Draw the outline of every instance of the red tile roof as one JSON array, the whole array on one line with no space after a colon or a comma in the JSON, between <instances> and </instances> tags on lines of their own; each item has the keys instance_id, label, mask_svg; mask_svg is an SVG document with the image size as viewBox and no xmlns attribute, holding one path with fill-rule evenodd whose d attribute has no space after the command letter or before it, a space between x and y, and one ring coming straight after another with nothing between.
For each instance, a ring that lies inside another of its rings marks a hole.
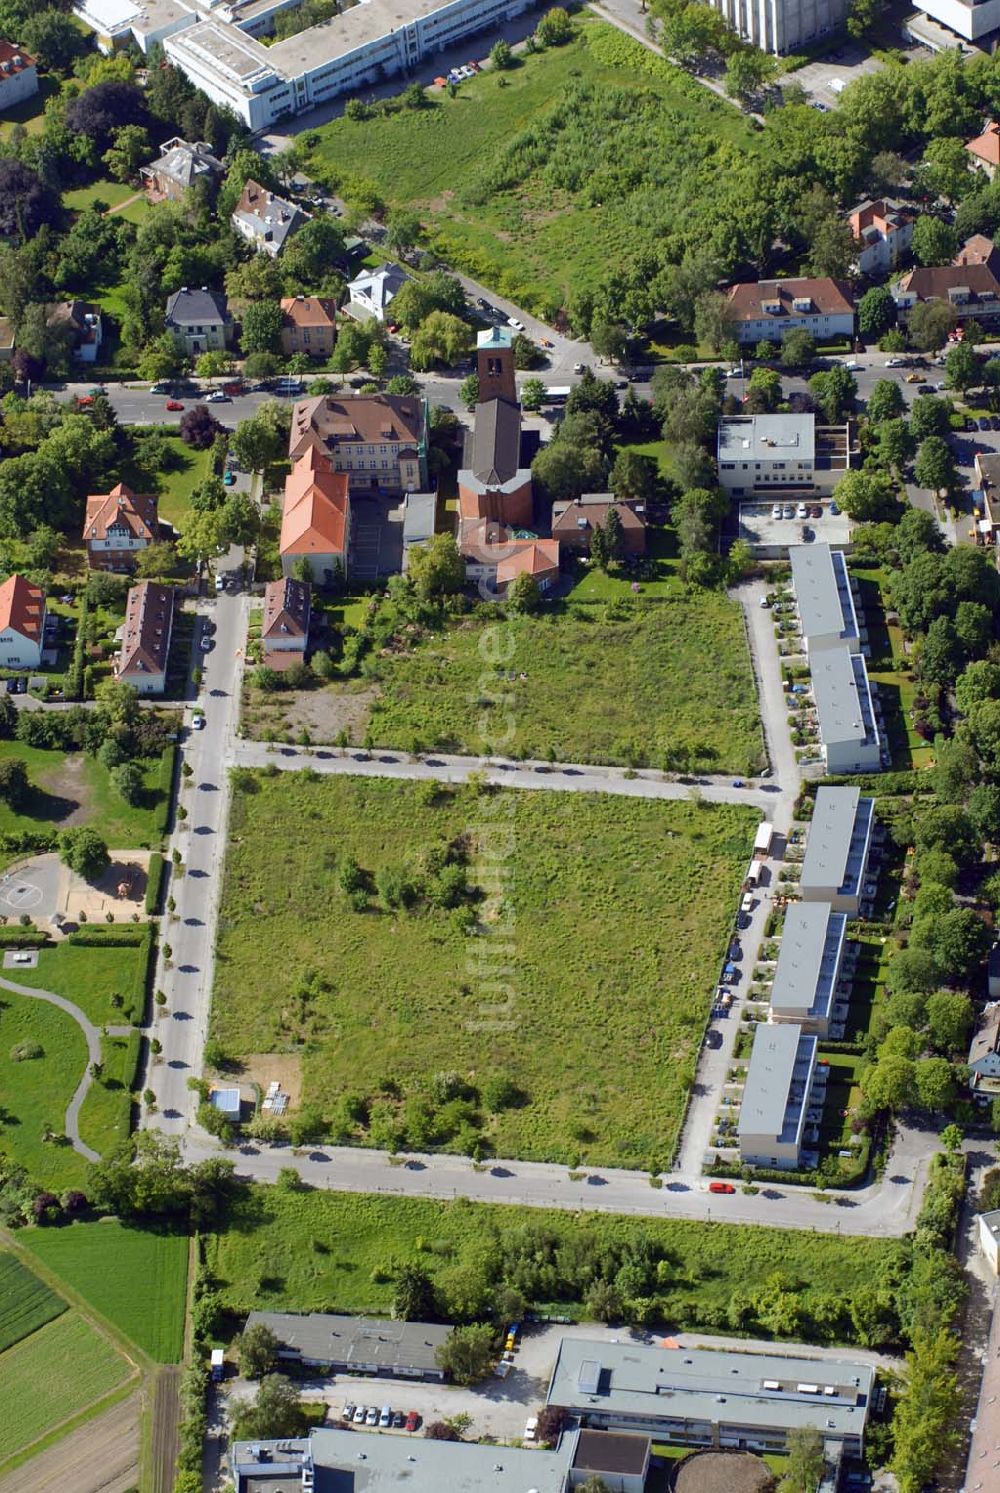
<instances>
[{"instance_id":1,"label":"red tile roof","mask_svg":"<svg viewBox=\"0 0 1000 1493\"><path fill-rule=\"evenodd\" d=\"M825 277L752 282L734 285L728 293L728 316L737 321L755 321L773 314L787 315L792 318L799 315L811 315L854 314L854 304L849 287L844 283ZM808 299L811 303L808 311L797 312L792 303L797 299ZM780 302L780 313L764 312L763 302Z\"/></svg>"},{"instance_id":2,"label":"red tile roof","mask_svg":"<svg viewBox=\"0 0 1000 1493\"><path fill-rule=\"evenodd\" d=\"M1000 124L989 120L982 134L966 143L966 150L977 158L994 167L1000 166Z\"/></svg>"},{"instance_id":3,"label":"red tile roof","mask_svg":"<svg viewBox=\"0 0 1000 1493\"><path fill-rule=\"evenodd\" d=\"M280 304L284 322L293 324L301 328L331 327L335 325L335 317L336 303L331 298L296 296L282 299Z\"/></svg>"},{"instance_id":4,"label":"red tile roof","mask_svg":"<svg viewBox=\"0 0 1000 1493\"><path fill-rule=\"evenodd\" d=\"M349 513L348 478L346 473L335 472L329 459L311 446L293 465L285 484L285 493L279 549L282 554L346 554Z\"/></svg>"},{"instance_id":5,"label":"red tile roof","mask_svg":"<svg viewBox=\"0 0 1000 1493\"><path fill-rule=\"evenodd\" d=\"M0 66L6 63L11 65L17 57L21 59L21 66L17 68L12 68L8 71L20 71L27 67L33 67L37 65L37 59L17 44L4 40L0 40Z\"/></svg>"},{"instance_id":6,"label":"red tile roof","mask_svg":"<svg viewBox=\"0 0 1000 1493\"><path fill-rule=\"evenodd\" d=\"M308 635L311 604L310 585L287 577L270 582L265 588L262 633L263 640L278 637L304 637Z\"/></svg>"},{"instance_id":7,"label":"red tile roof","mask_svg":"<svg viewBox=\"0 0 1000 1493\"><path fill-rule=\"evenodd\" d=\"M423 402L417 397L378 395L344 397L321 396L296 404L293 411L289 449L289 453L293 460L317 442L333 450L342 443L373 443L392 442L417 447L423 436Z\"/></svg>"},{"instance_id":8,"label":"red tile roof","mask_svg":"<svg viewBox=\"0 0 1000 1493\"><path fill-rule=\"evenodd\" d=\"M521 573L527 573L538 579L558 573L560 548L558 540L518 540L505 547L506 556L497 563L496 578L498 585L506 585Z\"/></svg>"},{"instance_id":9,"label":"red tile roof","mask_svg":"<svg viewBox=\"0 0 1000 1493\"><path fill-rule=\"evenodd\" d=\"M126 617L116 672L119 678L134 674L156 674L166 670L172 626L174 593L172 588L149 580L141 580L129 590L126 605Z\"/></svg>"},{"instance_id":10,"label":"red tile roof","mask_svg":"<svg viewBox=\"0 0 1000 1493\"><path fill-rule=\"evenodd\" d=\"M156 496L135 494L122 483L118 483L107 495L88 495L83 540L106 540L110 527L124 527L127 532L126 537L146 539L151 544L158 538L157 500Z\"/></svg>"},{"instance_id":11,"label":"red tile roof","mask_svg":"<svg viewBox=\"0 0 1000 1493\"><path fill-rule=\"evenodd\" d=\"M45 595L43 590L17 574L12 574L0 587L0 631L10 628L34 642L41 643L45 610Z\"/></svg>"}]
</instances>

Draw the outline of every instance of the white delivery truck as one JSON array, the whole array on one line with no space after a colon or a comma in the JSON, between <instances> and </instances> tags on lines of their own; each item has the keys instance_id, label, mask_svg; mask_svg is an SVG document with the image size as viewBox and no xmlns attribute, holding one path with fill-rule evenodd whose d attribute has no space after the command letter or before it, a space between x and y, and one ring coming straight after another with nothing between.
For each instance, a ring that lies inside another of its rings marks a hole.
<instances>
[{"instance_id":1,"label":"white delivery truck","mask_svg":"<svg viewBox=\"0 0 1000 1493\"><path fill-rule=\"evenodd\" d=\"M764 821L759 826L756 833L753 850L755 858L766 858L770 853L774 833L774 829L771 823Z\"/></svg>"}]
</instances>

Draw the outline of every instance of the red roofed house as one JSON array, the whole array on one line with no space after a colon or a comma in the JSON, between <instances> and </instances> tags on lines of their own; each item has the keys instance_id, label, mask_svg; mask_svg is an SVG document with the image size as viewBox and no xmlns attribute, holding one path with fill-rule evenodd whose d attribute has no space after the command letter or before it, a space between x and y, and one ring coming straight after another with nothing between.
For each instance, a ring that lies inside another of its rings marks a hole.
<instances>
[{"instance_id":1,"label":"red roofed house","mask_svg":"<svg viewBox=\"0 0 1000 1493\"><path fill-rule=\"evenodd\" d=\"M558 539L514 538L514 531L491 520L485 520L477 524L467 524L463 527L461 551L466 563L467 578L480 584L483 594L493 593L503 595L508 585L518 574L526 572L533 575L541 591L546 591L558 580L560 567L560 547Z\"/></svg>"},{"instance_id":2,"label":"red roofed house","mask_svg":"<svg viewBox=\"0 0 1000 1493\"><path fill-rule=\"evenodd\" d=\"M279 667L300 660L306 649L309 631L311 607L311 589L310 584L287 577L270 582L265 588L261 638L264 650L265 663Z\"/></svg>"},{"instance_id":3,"label":"red roofed house","mask_svg":"<svg viewBox=\"0 0 1000 1493\"><path fill-rule=\"evenodd\" d=\"M303 560L308 562L313 581L321 585L332 583L338 568L346 574L350 518L349 480L346 473L334 470L332 460L315 446L308 446L293 466L286 480L279 548L284 576L291 576L298 561Z\"/></svg>"},{"instance_id":4,"label":"red roofed house","mask_svg":"<svg viewBox=\"0 0 1000 1493\"><path fill-rule=\"evenodd\" d=\"M763 340L780 343L790 330L801 329L817 340L854 336L855 309L850 289L846 284L826 277L766 281L738 284L729 289L726 314L740 343L753 344Z\"/></svg>"},{"instance_id":5,"label":"red roofed house","mask_svg":"<svg viewBox=\"0 0 1000 1493\"><path fill-rule=\"evenodd\" d=\"M157 497L136 494L119 482L107 495L88 495L83 536L87 549L89 567L94 569L127 572L134 568L136 555L158 539Z\"/></svg>"},{"instance_id":6,"label":"red roofed house","mask_svg":"<svg viewBox=\"0 0 1000 1493\"><path fill-rule=\"evenodd\" d=\"M857 267L863 274L878 275L895 267L910 249L915 218L897 202L886 199L862 202L850 212L848 222L854 237L860 245L857 256Z\"/></svg>"},{"instance_id":7,"label":"red roofed house","mask_svg":"<svg viewBox=\"0 0 1000 1493\"><path fill-rule=\"evenodd\" d=\"M37 668L41 662L46 608L44 591L18 574L12 574L0 587L0 666L10 668Z\"/></svg>"},{"instance_id":8,"label":"red roofed house","mask_svg":"<svg viewBox=\"0 0 1000 1493\"><path fill-rule=\"evenodd\" d=\"M324 455L335 472L347 474L351 492L393 494L427 489L427 405L423 397L378 394L342 397L320 396L297 403L293 409L288 453L293 463L311 448Z\"/></svg>"},{"instance_id":9,"label":"red roofed house","mask_svg":"<svg viewBox=\"0 0 1000 1493\"><path fill-rule=\"evenodd\" d=\"M290 357L300 353L316 359L327 359L333 352L336 332L335 303L331 298L299 296L281 299L282 324L281 331L281 348L284 355Z\"/></svg>"},{"instance_id":10,"label":"red roofed house","mask_svg":"<svg viewBox=\"0 0 1000 1493\"><path fill-rule=\"evenodd\" d=\"M583 494L576 499L553 503L551 529L552 537L571 550L589 554L594 531L606 525L609 511L615 510L621 524L623 553L627 556L642 555L646 551L647 528L643 505L616 500L611 493Z\"/></svg>"},{"instance_id":11,"label":"red roofed house","mask_svg":"<svg viewBox=\"0 0 1000 1493\"><path fill-rule=\"evenodd\" d=\"M38 93L37 65L35 57L16 44L5 40L0 40L0 113Z\"/></svg>"},{"instance_id":12,"label":"red roofed house","mask_svg":"<svg viewBox=\"0 0 1000 1493\"><path fill-rule=\"evenodd\" d=\"M919 302L938 300L950 305L958 321L971 317L984 324L992 324L1000 314L1000 256L996 253L990 240L981 235L975 235L963 247L950 265L918 267L903 275L891 289L900 319L904 321Z\"/></svg>"},{"instance_id":13,"label":"red roofed house","mask_svg":"<svg viewBox=\"0 0 1000 1493\"><path fill-rule=\"evenodd\" d=\"M161 694L165 691L167 667L172 629L174 594L172 588L149 580L141 580L129 590L126 605L126 615L120 650L114 670L116 680L133 686L140 695Z\"/></svg>"},{"instance_id":14,"label":"red roofed house","mask_svg":"<svg viewBox=\"0 0 1000 1493\"><path fill-rule=\"evenodd\" d=\"M970 165L982 171L991 181L1000 166L1000 123L988 121L982 134L966 143L966 149L970 158Z\"/></svg>"}]
</instances>

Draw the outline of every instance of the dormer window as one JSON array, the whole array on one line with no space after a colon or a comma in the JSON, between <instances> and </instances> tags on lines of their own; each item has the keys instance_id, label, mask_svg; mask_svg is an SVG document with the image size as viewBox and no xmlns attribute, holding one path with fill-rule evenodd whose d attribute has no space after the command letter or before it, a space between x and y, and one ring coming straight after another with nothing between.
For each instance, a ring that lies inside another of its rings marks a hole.
<instances>
[{"instance_id":1,"label":"dormer window","mask_svg":"<svg viewBox=\"0 0 1000 1493\"><path fill-rule=\"evenodd\" d=\"M803 313L809 313L813 308L813 303L811 297L805 296L793 298L793 308L796 312Z\"/></svg>"}]
</instances>

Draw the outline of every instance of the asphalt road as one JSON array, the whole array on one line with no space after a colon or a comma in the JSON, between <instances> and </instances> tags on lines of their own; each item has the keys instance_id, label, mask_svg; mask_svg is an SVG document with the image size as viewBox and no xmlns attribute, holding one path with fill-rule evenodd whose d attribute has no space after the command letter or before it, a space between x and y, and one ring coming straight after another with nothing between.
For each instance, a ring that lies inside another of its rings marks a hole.
<instances>
[{"instance_id":1,"label":"asphalt road","mask_svg":"<svg viewBox=\"0 0 1000 1493\"><path fill-rule=\"evenodd\" d=\"M200 606L194 656L204 672L198 696L191 686L179 755L193 770L188 778L181 777L180 803L188 811L186 820L177 819L168 850L180 850L184 874L172 875L169 890L176 902L175 913L165 918L155 984L167 994L166 1007L154 1006L155 1032L164 1048L147 1077L159 1108L154 1123L169 1134L182 1135L195 1109L194 1097L187 1089L187 1078L201 1075L213 977L215 933L221 889L229 792L226 765L231 760L237 722L248 604L244 597L225 594ZM205 711L206 727L196 732L190 725L196 703ZM212 638L212 649L203 655L198 644L206 632ZM164 958L163 944L171 948L170 962Z\"/></svg>"}]
</instances>

